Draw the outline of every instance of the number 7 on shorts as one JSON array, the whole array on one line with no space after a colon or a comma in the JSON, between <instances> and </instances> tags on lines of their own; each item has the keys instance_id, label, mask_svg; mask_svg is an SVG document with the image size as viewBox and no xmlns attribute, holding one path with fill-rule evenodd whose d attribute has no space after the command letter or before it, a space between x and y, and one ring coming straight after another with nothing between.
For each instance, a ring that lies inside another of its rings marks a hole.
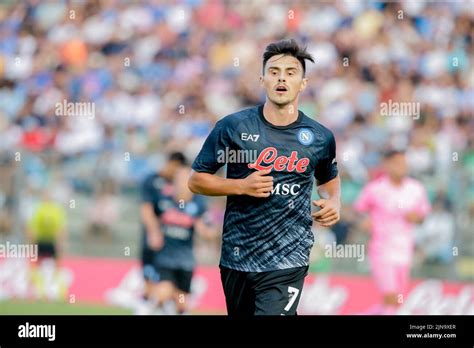
<instances>
[{"instance_id":1,"label":"number 7 on shorts","mask_svg":"<svg viewBox=\"0 0 474 348\"><path fill-rule=\"evenodd\" d=\"M286 305L284 309L285 311L289 311L289 310L292 306L296 300L298 296L300 290L294 287L289 286L288 288L288 292L290 297L288 304Z\"/></svg>"}]
</instances>

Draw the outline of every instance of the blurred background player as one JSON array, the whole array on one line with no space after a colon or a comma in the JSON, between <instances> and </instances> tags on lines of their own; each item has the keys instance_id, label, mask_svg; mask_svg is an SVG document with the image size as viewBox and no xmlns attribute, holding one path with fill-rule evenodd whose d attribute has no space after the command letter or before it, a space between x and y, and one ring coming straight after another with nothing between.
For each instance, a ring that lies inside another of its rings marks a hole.
<instances>
[{"instance_id":1,"label":"blurred background player","mask_svg":"<svg viewBox=\"0 0 474 348\"><path fill-rule=\"evenodd\" d=\"M400 303L409 280L415 244L414 227L422 222L431 209L429 201L423 185L418 181L407 176L407 165L405 153L401 151L391 150L385 153L384 167L386 174L367 184L363 189L354 206L355 210L362 213L367 213L369 217L368 224L370 228L371 236L368 253L372 274L376 284L383 296L383 307L376 309L377 314L394 314L397 307Z\"/></svg>"},{"instance_id":2,"label":"blurred background player","mask_svg":"<svg viewBox=\"0 0 474 348\"><path fill-rule=\"evenodd\" d=\"M190 167L180 167L176 172L174 177L172 191L170 195L163 194L158 202L160 231L163 237L161 247L153 253L153 265L154 275L151 279L151 301L160 309L159 313L168 314L185 313L188 308L187 298L191 291L191 282L195 265L195 258L193 252L193 240L195 231L208 240L217 235L217 230L208 226L202 217L206 210L205 198L194 194L188 189L187 182L190 172ZM175 306L166 306L170 301L174 302Z\"/></svg>"},{"instance_id":3,"label":"blurred background player","mask_svg":"<svg viewBox=\"0 0 474 348\"><path fill-rule=\"evenodd\" d=\"M186 164L185 156L179 152L175 152L170 154L167 161L161 169L147 176L142 185L142 201L140 210L142 225L142 242L141 257L145 287L144 288L144 299L147 300L150 295L152 281L158 281L158 276L153 265L153 259L154 251L159 250L163 245L164 238L160 226L158 208L160 200L163 195L171 195L173 188L173 179L179 168Z\"/></svg>"},{"instance_id":4,"label":"blurred background player","mask_svg":"<svg viewBox=\"0 0 474 348\"><path fill-rule=\"evenodd\" d=\"M57 260L64 249L65 243L66 212L62 206L53 200L48 190L43 191L43 199L37 206L29 223L27 231L29 241L38 245L38 260L41 261L47 258L51 258Z\"/></svg>"},{"instance_id":5,"label":"blurred background player","mask_svg":"<svg viewBox=\"0 0 474 348\"><path fill-rule=\"evenodd\" d=\"M48 289L54 288L57 289L57 298L65 298L67 294L67 290L63 281L58 275L60 255L64 253L66 238L66 212L63 206L56 202L52 197L49 189L43 191L42 201L38 204L28 225L27 232L28 239L30 243L37 244L38 248L38 259L31 269L31 279L35 294L39 298L49 297L51 293Z\"/></svg>"}]
</instances>

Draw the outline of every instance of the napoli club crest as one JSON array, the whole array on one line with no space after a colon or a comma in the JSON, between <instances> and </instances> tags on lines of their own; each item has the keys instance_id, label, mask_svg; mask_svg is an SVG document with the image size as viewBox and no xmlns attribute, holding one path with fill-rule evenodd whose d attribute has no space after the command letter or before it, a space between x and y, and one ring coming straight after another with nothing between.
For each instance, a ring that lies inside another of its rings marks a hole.
<instances>
[{"instance_id":1,"label":"napoli club crest","mask_svg":"<svg viewBox=\"0 0 474 348\"><path fill-rule=\"evenodd\" d=\"M307 146L313 143L314 139L314 135L312 131L306 128L302 128L298 133L298 141L303 145Z\"/></svg>"}]
</instances>

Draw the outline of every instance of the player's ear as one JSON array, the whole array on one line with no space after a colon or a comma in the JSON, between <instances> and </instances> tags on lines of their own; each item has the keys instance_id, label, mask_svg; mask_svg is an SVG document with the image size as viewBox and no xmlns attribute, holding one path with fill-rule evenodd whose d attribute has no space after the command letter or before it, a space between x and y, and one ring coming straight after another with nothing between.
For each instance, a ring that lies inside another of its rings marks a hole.
<instances>
[{"instance_id":1,"label":"player's ear","mask_svg":"<svg viewBox=\"0 0 474 348\"><path fill-rule=\"evenodd\" d=\"M303 78L301 84L300 83L300 87L299 91L301 92L304 91L307 85L307 80L308 82L307 78Z\"/></svg>"},{"instance_id":2,"label":"player's ear","mask_svg":"<svg viewBox=\"0 0 474 348\"><path fill-rule=\"evenodd\" d=\"M260 75L259 80L260 82L260 86L263 87L264 87L264 76L262 75Z\"/></svg>"}]
</instances>

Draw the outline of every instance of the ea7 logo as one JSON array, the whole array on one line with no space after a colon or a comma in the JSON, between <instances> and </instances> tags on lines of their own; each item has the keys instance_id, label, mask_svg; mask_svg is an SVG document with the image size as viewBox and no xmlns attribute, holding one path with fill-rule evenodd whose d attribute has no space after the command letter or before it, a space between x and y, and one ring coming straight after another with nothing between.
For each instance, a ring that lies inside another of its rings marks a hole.
<instances>
[{"instance_id":1,"label":"ea7 logo","mask_svg":"<svg viewBox=\"0 0 474 348\"><path fill-rule=\"evenodd\" d=\"M259 134L255 134L241 133L241 140L246 141L250 141L257 142L260 136Z\"/></svg>"}]
</instances>

